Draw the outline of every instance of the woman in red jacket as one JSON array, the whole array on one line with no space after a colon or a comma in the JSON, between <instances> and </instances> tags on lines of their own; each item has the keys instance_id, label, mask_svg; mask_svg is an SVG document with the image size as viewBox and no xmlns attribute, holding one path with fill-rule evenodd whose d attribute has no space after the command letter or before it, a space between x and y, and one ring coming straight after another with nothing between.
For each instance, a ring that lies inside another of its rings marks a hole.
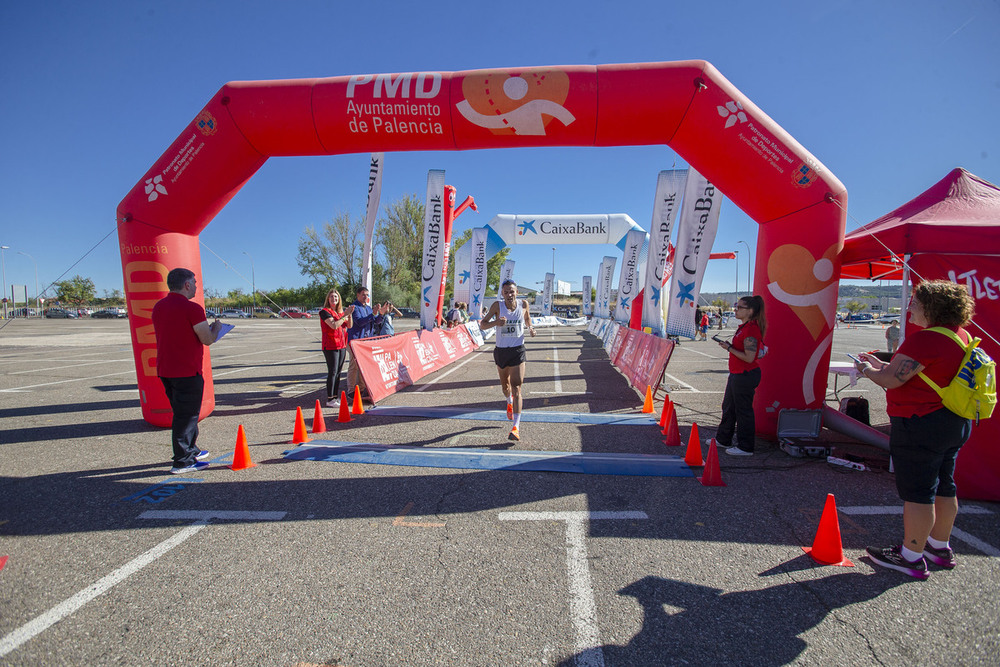
<instances>
[{"instance_id":1,"label":"woman in red jacket","mask_svg":"<svg viewBox=\"0 0 1000 667\"><path fill-rule=\"evenodd\" d=\"M903 502L903 542L889 547L865 549L874 564L899 571L918 579L926 579L929 575L927 560L944 569L954 569L957 560L950 546L950 537L958 510L957 491L954 474L958 452L971 434L971 421L946 409L939 395L921 375L925 376L941 387L947 386L961 367L970 335L963 327L969 324L974 314L975 303L965 286L944 280L920 282L914 289L908 309L910 324L921 329L910 333L888 363L870 354L861 354L862 362L854 365L869 379L886 389L887 409L891 424L890 453L894 466L897 490ZM962 345L957 344L948 334L930 328L941 327L958 337Z\"/></svg>"},{"instance_id":2,"label":"woman in red jacket","mask_svg":"<svg viewBox=\"0 0 1000 667\"><path fill-rule=\"evenodd\" d=\"M758 362L763 350L763 339L766 328L763 297L754 295L741 298L735 307L735 316L741 323L731 342L722 341L718 344L729 352L729 374L722 405L722 415L716 436L717 445L725 449L727 454L737 456L753 455L755 443L755 418L753 410L754 394L762 376ZM731 446L735 432L737 444Z\"/></svg>"},{"instance_id":3,"label":"woman in red jacket","mask_svg":"<svg viewBox=\"0 0 1000 667\"><path fill-rule=\"evenodd\" d=\"M339 402L340 373L346 357L346 351L348 339L347 330L352 324L353 305L348 306L346 311L343 307L340 295L336 290L330 290L326 298L324 305L319 314L322 333L322 347L327 366L328 373L326 381L327 407L337 407Z\"/></svg>"}]
</instances>

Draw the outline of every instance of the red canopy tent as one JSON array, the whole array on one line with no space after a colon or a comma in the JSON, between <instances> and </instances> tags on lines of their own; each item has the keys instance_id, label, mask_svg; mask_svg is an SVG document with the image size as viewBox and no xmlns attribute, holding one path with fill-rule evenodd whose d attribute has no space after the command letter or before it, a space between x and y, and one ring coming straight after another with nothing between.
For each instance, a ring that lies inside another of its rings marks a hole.
<instances>
[{"instance_id":1,"label":"red canopy tent","mask_svg":"<svg viewBox=\"0 0 1000 667\"><path fill-rule=\"evenodd\" d=\"M976 303L976 315L969 331L983 339L982 347L995 359L1000 359L1000 287L1000 188L958 167L939 182L912 200L882 217L846 235L842 255L841 279L903 279L903 260L910 268L912 282L936 279L947 279L966 284ZM1000 501L1000 449L995 445L1000 438L1000 413L973 426L972 436L959 455L956 472L956 479L961 497Z\"/></svg>"}]
</instances>

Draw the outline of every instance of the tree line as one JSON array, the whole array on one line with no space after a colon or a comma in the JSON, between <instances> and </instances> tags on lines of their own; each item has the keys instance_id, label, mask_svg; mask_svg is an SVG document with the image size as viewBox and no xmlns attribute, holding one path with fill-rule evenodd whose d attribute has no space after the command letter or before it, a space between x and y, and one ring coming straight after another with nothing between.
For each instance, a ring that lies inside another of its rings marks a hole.
<instances>
[{"instance_id":1,"label":"tree line","mask_svg":"<svg viewBox=\"0 0 1000 667\"><path fill-rule=\"evenodd\" d=\"M248 309L254 305L271 309L298 306L310 307L322 305L329 290L337 288L345 302L350 302L361 284L364 237L364 219L341 212L319 226L307 225L299 239L296 261L301 273L309 282L306 286L259 290L255 300L253 292L237 288L224 293L205 285L206 307ZM399 307L419 308L420 295L425 205L415 194L408 194L383 206L384 215L377 220L373 241L372 298L375 302L391 301ZM70 279L52 284L59 303L108 307L125 304L122 290L104 290L104 297L98 297L92 279L77 275ZM505 248L487 262L487 284L491 291L498 286L501 269L511 250ZM451 256L463 245L470 241L472 232L470 228L452 239ZM451 260L446 283L446 305L451 303L455 266Z\"/></svg>"},{"instance_id":2,"label":"tree line","mask_svg":"<svg viewBox=\"0 0 1000 667\"><path fill-rule=\"evenodd\" d=\"M372 283L372 299L376 302L390 301L398 306L419 309L423 245L425 204L414 194L408 194L384 206L385 215L377 220L373 242ZM319 227L307 226L299 240L297 261L301 274L309 278L312 285L318 287L325 298L326 290L336 288L347 301L351 301L361 281L364 226L364 218L353 218L349 213L341 212ZM487 286L498 286L501 268L509 255L509 248L505 248L487 262ZM471 228L452 238L450 257L454 257L460 247L470 241L472 233ZM449 261L445 304L451 303L455 268L454 261Z\"/></svg>"}]
</instances>

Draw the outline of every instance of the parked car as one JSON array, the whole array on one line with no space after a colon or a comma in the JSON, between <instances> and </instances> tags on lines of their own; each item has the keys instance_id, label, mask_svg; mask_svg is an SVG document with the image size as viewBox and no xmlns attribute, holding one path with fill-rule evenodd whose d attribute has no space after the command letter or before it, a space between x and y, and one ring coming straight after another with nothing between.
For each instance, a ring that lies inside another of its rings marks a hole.
<instances>
[{"instance_id":1,"label":"parked car","mask_svg":"<svg viewBox=\"0 0 1000 667\"><path fill-rule=\"evenodd\" d=\"M92 313L90 317L92 318L105 319L127 319L127 311L123 308L105 308L107 309L98 310Z\"/></svg>"},{"instance_id":2,"label":"parked car","mask_svg":"<svg viewBox=\"0 0 1000 667\"><path fill-rule=\"evenodd\" d=\"M853 314L849 314L845 317L844 317L843 321L848 322L874 322L874 317L869 313L855 313Z\"/></svg>"},{"instance_id":3,"label":"parked car","mask_svg":"<svg viewBox=\"0 0 1000 667\"><path fill-rule=\"evenodd\" d=\"M311 318L312 315L299 309L294 307L279 310L279 317L284 318L292 318L296 319L305 318Z\"/></svg>"},{"instance_id":4,"label":"parked car","mask_svg":"<svg viewBox=\"0 0 1000 667\"><path fill-rule=\"evenodd\" d=\"M206 317L209 318L218 318L219 316L217 312L217 311L210 309L206 309Z\"/></svg>"},{"instance_id":5,"label":"parked car","mask_svg":"<svg viewBox=\"0 0 1000 667\"><path fill-rule=\"evenodd\" d=\"M236 309L227 309L218 314L218 318L249 318L248 314L243 311Z\"/></svg>"},{"instance_id":6,"label":"parked car","mask_svg":"<svg viewBox=\"0 0 1000 667\"><path fill-rule=\"evenodd\" d=\"M902 321L902 316L899 314L883 314L878 319L879 323L890 324L894 321Z\"/></svg>"},{"instance_id":7,"label":"parked car","mask_svg":"<svg viewBox=\"0 0 1000 667\"><path fill-rule=\"evenodd\" d=\"M321 310L322 309L318 307L307 310L307 313L312 316L318 316Z\"/></svg>"},{"instance_id":8,"label":"parked car","mask_svg":"<svg viewBox=\"0 0 1000 667\"><path fill-rule=\"evenodd\" d=\"M59 308L50 308L45 311L45 317L48 318L77 319L78 317L75 312Z\"/></svg>"},{"instance_id":9,"label":"parked car","mask_svg":"<svg viewBox=\"0 0 1000 667\"><path fill-rule=\"evenodd\" d=\"M419 318L419 313L413 309L409 308L399 308L400 314L401 312L401 317L408 318Z\"/></svg>"}]
</instances>

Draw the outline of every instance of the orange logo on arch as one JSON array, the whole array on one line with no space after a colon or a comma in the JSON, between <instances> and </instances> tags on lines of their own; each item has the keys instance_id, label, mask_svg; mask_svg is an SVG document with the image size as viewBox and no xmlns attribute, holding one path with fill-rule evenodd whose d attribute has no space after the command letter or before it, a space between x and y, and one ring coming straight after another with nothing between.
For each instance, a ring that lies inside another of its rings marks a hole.
<instances>
[{"instance_id":1,"label":"orange logo on arch","mask_svg":"<svg viewBox=\"0 0 1000 667\"><path fill-rule=\"evenodd\" d=\"M777 301L789 306L816 340L826 327L832 327L835 315L836 293L838 286L838 276L834 275L834 261L839 251L838 244L831 245L817 260L809 249L797 244L787 244L779 247L770 255L767 266L768 290ZM823 312L824 305L828 312Z\"/></svg>"},{"instance_id":2,"label":"orange logo on arch","mask_svg":"<svg viewBox=\"0 0 1000 667\"><path fill-rule=\"evenodd\" d=\"M566 127L577 119L564 105L569 91L569 77L565 71L548 69L516 72L502 71L490 71L467 76L462 83L463 100L456 105L457 110L469 122L489 130L496 135L537 136L546 134L546 129L554 119Z\"/></svg>"}]
</instances>

